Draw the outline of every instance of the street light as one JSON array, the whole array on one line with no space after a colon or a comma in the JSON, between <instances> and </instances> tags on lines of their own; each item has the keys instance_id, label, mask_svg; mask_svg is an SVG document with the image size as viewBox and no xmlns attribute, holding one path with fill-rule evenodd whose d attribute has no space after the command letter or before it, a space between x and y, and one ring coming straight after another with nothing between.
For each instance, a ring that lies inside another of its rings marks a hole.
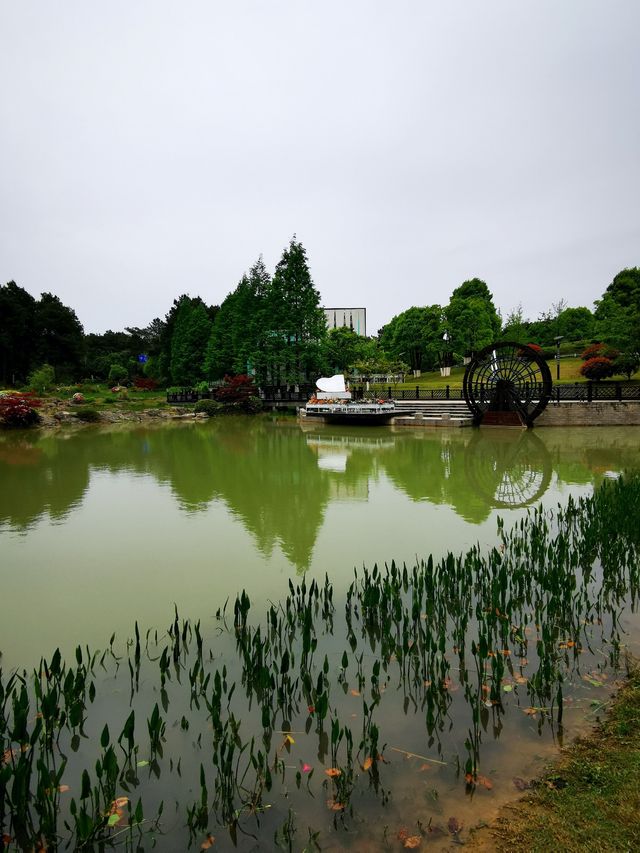
<instances>
[{"instance_id":1,"label":"street light","mask_svg":"<svg viewBox=\"0 0 640 853\"><path fill-rule=\"evenodd\" d=\"M557 369L556 371L557 381L561 380L560 379L560 341L565 337L560 335L555 337L554 339L556 343L556 365Z\"/></svg>"},{"instance_id":2,"label":"street light","mask_svg":"<svg viewBox=\"0 0 640 853\"><path fill-rule=\"evenodd\" d=\"M448 348L449 335L447 331L445 331L443 337L444 347L441 360L441 366L440 368L441 376L445 377L450 375L451 366L450 363L450 354Z\"/></svg>"}]
</instances>

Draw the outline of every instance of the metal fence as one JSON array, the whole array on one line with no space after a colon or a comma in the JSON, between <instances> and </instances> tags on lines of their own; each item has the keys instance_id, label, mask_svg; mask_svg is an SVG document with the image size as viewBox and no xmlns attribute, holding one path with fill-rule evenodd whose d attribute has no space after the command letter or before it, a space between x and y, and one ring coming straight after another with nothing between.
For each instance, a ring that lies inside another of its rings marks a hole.
<instances>
[{"instance_id":1,"label":"metal fence","mask_svg":"<svg viewBox=\"0 0 640 853\"><path fill-rule=\"evenodd\" d=\"M640 401L640 384L629 382L609 382L603 381L570 384L554 385L551 399L555 402L570 401ZM464 400L462 387L447 385L441 388L430 389L419 386L398 386L388 385L371 387L367 389L363 386L351 386L351 391L353 400L367 400L376 399L424 401L433 400ZM258 388L258 395L265 404L305 404L314 392L316 387L311 384L296 385L264 386ZM190 388L184 388L167 394L167 402L175 404L194 403L203 399L213 399L215 390L200 392Z\"/></svg>"}]
</instances>

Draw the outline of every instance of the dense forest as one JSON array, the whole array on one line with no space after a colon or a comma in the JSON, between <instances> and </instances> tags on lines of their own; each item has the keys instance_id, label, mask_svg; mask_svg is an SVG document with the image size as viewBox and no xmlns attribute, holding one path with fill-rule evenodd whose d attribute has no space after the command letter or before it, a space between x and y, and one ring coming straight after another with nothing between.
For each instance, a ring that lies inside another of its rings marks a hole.
<instances>
[{"instance_id":1,"label":"dense forest","mask_svg":"<svg viewBox=\"0 0 640 853\"><path fill-rule=\"evenodd\" d=\"M492 342L500 339L535 344L552 354L560 336L564 346L583 349L602 341L630 376L640 363L640 268L624 269L613 278L592 312L588 307L569 307L562 299L535 320L525 319L521 306L502 319L488 285L476 277L455 288L447 305L414 306L393 317L374 337L364 338L347 328L327 330L318 291L313 284L305 248L293 237L271 275L260 257L219 306L207 304L200 296L178 295L164 319L155 318L145 327L86 334L75 312L56 296L45 291L38 300L13 281L0 287L0 385L15 387L32 383L34 376L48 375L57 383L87 380L123 383L141 377L158 385L189 386L214 382L229 374L253 373L259 383L294 383L326 373L356 371L363 373L433 370L447 358L456 363Z\"/></svg>"}]
</instances>

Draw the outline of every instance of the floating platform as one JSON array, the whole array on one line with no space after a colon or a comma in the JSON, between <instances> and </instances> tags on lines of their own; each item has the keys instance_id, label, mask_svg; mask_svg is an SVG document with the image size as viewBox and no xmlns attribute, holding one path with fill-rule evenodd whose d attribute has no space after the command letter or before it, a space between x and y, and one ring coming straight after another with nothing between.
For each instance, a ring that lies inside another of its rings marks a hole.
<instances>
[{"instance_id":1,"label":"floating platform","mask_svg":"<svg viewBox=\"0 0 640 853\"><path fill-rule=\"evenodd\" d=\"M346 402L320 402L308 403L300 413L304 417L327 423L336 423L362 425L386 424L399 414L393 403L354 403Z\"/></svg>"}]
</instances>

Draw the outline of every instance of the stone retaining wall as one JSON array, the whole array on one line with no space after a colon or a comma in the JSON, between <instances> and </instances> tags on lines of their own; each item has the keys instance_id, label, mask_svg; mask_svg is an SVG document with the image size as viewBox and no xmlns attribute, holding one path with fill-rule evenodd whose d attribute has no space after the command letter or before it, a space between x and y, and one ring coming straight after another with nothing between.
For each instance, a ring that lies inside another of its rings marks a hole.
<instances>
[{"instance_id":1,"label":"stone retaining wall","mask_svg":"<svg viewBox=\"0 0 640 853\"><path fill-rule=\"evenodd\" d=\"M544 411L535 421L534 427L555 426L640 425L640 402L588 402L570 402L550 403Z\"/></svg>"}]
</instances>

